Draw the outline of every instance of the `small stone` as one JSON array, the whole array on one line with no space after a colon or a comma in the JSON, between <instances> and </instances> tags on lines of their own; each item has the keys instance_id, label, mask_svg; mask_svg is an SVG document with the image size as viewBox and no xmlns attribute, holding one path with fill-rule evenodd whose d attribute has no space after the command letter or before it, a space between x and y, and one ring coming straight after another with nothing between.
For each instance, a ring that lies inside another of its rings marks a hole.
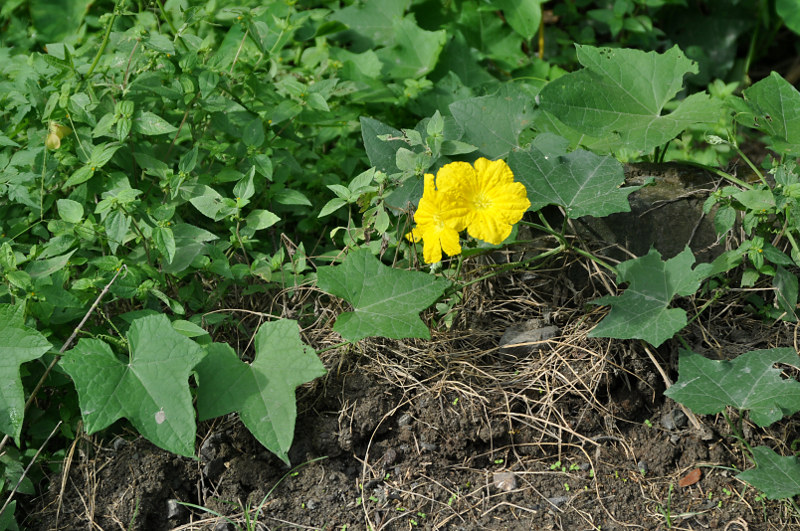
<instances>
[{"instance_id":1,"label":"small stone","mask_svg":"<svg viewBox=\"0 0 800 531\"><path fill-rule=\"evenodd\" d=\"M552 497L547 499L547 501L556 507L559 507L569 501L569 497L565 496L558 496L556 497Z\"/></svg>"},{"instance_id":2,"label":"small stone","mask_svg":"<svg viewBox=\"0 0 800 531\"><path fill-rule=\"evenodd\" d=\"M504 332L499 344L501 353L513 356L525 356L541 349L544 342L556 336L560 333L560 329L556 326L552 325L546 325L545 321L541 319L531 319L527 321L509 326Z\"/></svg>"},{"instance_id":3,"label":"small stone","mask_svg":"<svg viewBox=\"0 0 800 531\"><path fill-rule=\"evenodd\" d=\"M499 490L505 492L509 492L513 490L517 487L517 482L515 474L512 472L494 472L493 475L493 485Z\"/></svg>"},{"instance_id":4,"label":"small stone","mask_svg":"<svg viewBox=\"0 0 800 531\"><path fill-rule=\"evenodd\" d=\"M312 510L316 509L318 505L317 501L313 499L309 499L306 503L306 507L307 509Z\"/></svg>"},{"instance_id":5,"label":"small stone","mask_svg":"<svg viewBox=\"0 0 800 531\"><path fill-rule=\"evenodd\" d=\"M182 516L186 511L185 505L180 504L176 499L171 499L167 501L167 519L176 519Z\"/></svg>"}]
</instances>

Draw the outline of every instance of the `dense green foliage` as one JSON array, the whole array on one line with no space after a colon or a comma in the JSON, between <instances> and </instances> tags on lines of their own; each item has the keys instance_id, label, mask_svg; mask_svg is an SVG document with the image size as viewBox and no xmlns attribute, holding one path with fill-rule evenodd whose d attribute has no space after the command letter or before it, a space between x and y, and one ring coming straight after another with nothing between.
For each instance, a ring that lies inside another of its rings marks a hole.
<instances>
[{"instance_id":1,"label":"dense green foliage","mask_svg":"<svg viewBox=\"0 0 800 531\"><path fill-rule=\"evenodd\" d=\"M352 342L368 336L425 337L429 330L418 314L445 294L457 301L457 264L435 265L432 274L394 270L374 257L385 256L399 268L417 268L419 250L403 237L414 222L410 212L422 194L422 175L455 160L504 159L527 189L532 212L557 204L568 218L605 215L629 209L620 161L678 158L722 168L738 153L742 130L765 135L776 157L767 163L777 182L744 183L718 169L731 184L709 199L708 209L718 205L717 230L723 236L741 217L749 239L714 265L693 268L690 254L665 262L655 254L623 264L614 273L631 287L621 296L597 301L615 307L595 334L662 343L686 325L685 311L668 307L674 295L691 295L709 278L744 263L743 286L771 276L779 298L772 316L796 320L798 245L798 178L788 160L800 153L800 93L776 73L746 89L753 64L766 54L783 24L798 32L800 21L788 2L685 2L681 0L557 1L543 14L540 0L245 1L234 7L192 1L118 2L15 0L0 7L0 275L0 378L0 430L16 442L16 450L3 442L0 492L13 490L36 449L55 431L62 441L73 439L80 418L89 432L103 430L122 417L153 442L178 454L193 455L197 410L202 420L236 411L258 440L286 462L293 434L295 387L325 372L312 350L301 341L296 321L274 320L258 329L252 364L244 364L228 344L213 343L210 336L234 324L228 312L217 312L231 296L264 295L312 283L352 304L334 328ZM50 393L26 410L25 400L41 380ZM465 258L492 246L473 240L464 245ZM571 250L567 239L541 220L561 245L550 254ZM19 492L33 492L33 484L25 477ZM342 249L356 249L338 266ZM0 528L13 522L5 511ZM664 280L685 274L684 283Z\"/></svg>"}]
</instances>

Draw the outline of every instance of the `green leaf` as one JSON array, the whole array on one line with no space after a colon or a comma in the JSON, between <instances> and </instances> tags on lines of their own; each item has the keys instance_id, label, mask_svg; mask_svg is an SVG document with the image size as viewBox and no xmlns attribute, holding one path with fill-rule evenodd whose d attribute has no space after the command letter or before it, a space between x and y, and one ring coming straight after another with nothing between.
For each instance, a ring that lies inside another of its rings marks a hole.
<instances>
[{"instance_id":1,"label":"green leaf","mask_svg":"<svg viewBox=\"0 0 800 531\"><path fill-rule=\"evenodd\" d=\"M393 21L393 30L395 38L392 46L380 49L376 52L384 65L383 73L393 79L416 79L424 76L433 70L447 38L446 30L428 31L422 29L409 17Z\"/></svg>"},{"instance_id":2,"label":"green leaf","mask_svg":"<svg viewBox=\"0 0 800 531\"><path fill-rule=\"evenodd\" d=\"M176 244L172 230L168 227L159 227L154 227L152 235L155 244L160 253L165 257L167 262L171 262L174 258L176 250Z\"/></svg>"},{"instance_id":3,"label":"green leaf","mask_svg":"<svg viewBox=\"0 0 800 531\"><path fill-rule=\"evenodd\" d=\"M384 0L380 2L372 2L356 3L331 13L328 18L333 21L339 21L362 37L355 42L357 52L383 45L389 45L393 41L395 28L394 22L402 17L411 2L408 0Z\"/></svg>"},{"instance_id":4,"label":"green leaf","mask_svg":"<svg viewBox=\"0 0 800 531\"><path fill-rule=\"evenodd\" d=\"M213 343L207 347L208 353L197 368L199 379L197 402L199 420L203 420L238 411L243 423L259 442L289 465L288 453L293 439L296 415L295 388L300 385L325 374L325 369L313 350L301 341L297 323L289 319L262 324L255 337L255 359L249 364L241 361L228 344Z\"/></svg>"},{"instance_id":5,"label":"green leaf","mask_svg":"<svg viewBox=\"0 0 800 531\"><path fill-rule=\"evenodd\" d=\"M186 270L197 256L205 253L206 249L206 243L217 239L217 236L203 229L184 223L178 223L171 228L174 236L176 249L175 254L170 262L163 265L164 272L173 275L178 274Z\"/></svg>"},{"instance_id":6,"label":"green leaf","mask_svg":"<svg viewBox=\"0 0 800 531\"><path fill-rule=\"evenodd\" d=\"M584 69L561 77L545 86L539 94L541 108L551 113L566 125L593 136L618 135L628 149L648 151L667 142L691 125L717 122L721 115L721 104L704 93L693 94L680 102L672 113L662 116L663 107L682 89L684 75L698 72L696 64L688 59L677 46L662 54L631 49L598 48L577 45L577 56Z\"/></svg>"},{"instance_id":7,"label":"green leaf","mask_svg":"<svg viewBox=\"0 0 800 531\"><path fill-rule=\"evenodd\" d=\"M133 130L145 135L158 135L170 133L177 131L177 128L162 118L151 112L147 111L139 114L133 121Z\"/></svg>"},{"instance_id":8,"label":"green leaf","mask_svg":"<svg viewBox=\"0 0 800 531\"><path fill-rule=\"evenodd\" d=\"M330 200L324 205L317 217L320 218L328 215L337 210L348 203L344 200L338 197Z\"/></svg>"},{"instance_id":9,"label":"green leaf","mask_svg":"<svg viewBox=\"0 0 800 531\"><path fill-rule=\"evenodd\" d=\"M265 141L265 135L262 121L260 117L256 117L246 124L242 133L242 140L247 147L259 147Z\"/></svg>"},{"instance_id":10,"label":"green leaf","mask_svg":"<svg viewBox=\"0 0 800 531\"><path fill-rule=\"evenodd\" d=\"M800 153L800 93L787 81L776 72L772 72L769 77L765 78L743 91L744 98L751 112L743 112L736 116L737 121L747 126L756 128L770 136L771 147L781 153Z\"/></svg>"},{"instance_id":11,"label":"green leaf","mask_svg":"<svg viewBox=\"0 0 800 531\"><path fill-rule=\"evenodd\" d=\"M503 157L510 151L518 147L520 133L532 124L533 104L526 95L511 85L503 85L500 91L493 95L465 99L451 104L449 109L455 120L464 130L463 142L477 146L483 156L493 159Z\"/></svg>"},{"instance_id":12,"label":"green leaf","mask_svg":"<svg viewBox=\"0 0 800 531\"><path fill-rule=\"evenodd\" d=\"M611 311L590 333L590 337L608 337L622 339L640 338L655 346L659 346L687 324L686 312L679 308L668 308L673 297L677 295L687 296L695 293L710 271L711 264L702 264L692 269L695 259L688 245L680 254L666 261L662 261L660 253L653 248L646 256L626 261L617 266L617 283L628 282L629 286L622 295L601 297L591 304L607 304L611 306Z\"/></svg>"},{"instance_id":13,"label":"green leaf","mask_svg":"<svg viewBox=\"0 0 800 531\"><path fill-rule=\"evenodd\" d=\"M763 427L800 410L800 382L781 378L781 370L774 368L775 363L787 364L796 367L800 366L800 359L793 348L776 348L747 352L730 361L724 360L711 360L691 351L681 349L679 360L679 380L665 391L665 395L685 405L698 414L715 414L723 411L727 406L750 411L750 418L758 425Z\"/></svg>"},{"instance_id":14,"label":"green leaf","mask_svg":"<svg viewBox=\"0 0 800 531\"><path fill-rule=\"evenodd\" d=\"M261 209L256 209L249 213L245 221L248 227L255 231L265 229L277 223L280 219L277 215L267 210Z\"/></svg>"},{"instance_id":15,"label":"green leaf","mask_svg":"<svg viewBox=\"0 0 800 531\"><path fill-rule=\"evenodd\" d=\"M391 338L404 338L409 337L430 338L429 330L419 317L419 313L435 302L451 283L424 273L394 269L384 265L365 248L349 253L342 265L318 268L318 288L344 299L353 305L354 311L340 314L333 328L349 341L357 341L366 337L381 336Z\"/></svg>"},{"instance_id":16,"label":"green leaf","mask_svg":"<svg viewBox=\"0 0 800 531\"><path fill-rule=\"evenodd\" d=\"M73 200L67 199L57 199L57 207L60 218L69 223L79 223L83 217L84 211L83 206L79 203Z\"/></svg>"},{"instance_id":17,"label":"green leaf","mask_svg":"<svg viewBox=\"0 0 800 531\"><path fill-rule=\"evenodd\" d=\"M75 171L65 182L63 186L65 188L72 186L76 186L85 182L92 178L94 174L94 168L87 166L82 166Z\"/></svg>"},{"instance_id":18,"label":"green leaf","mask_svg":"<svg viewBox=\"0 0 800 531\"><path fill-rule=\"evenodd\" d=\"M402 140L403 136L402 132L379 121L368 117L361 117L360 121L364 146L371 165L378 170L390 175L395 174L400 172L395 163L397 151L401 148L406 148L407 144ZM385 141L378 138L378 136L389 135L389 137L398 140L391 140Z\"/></svg>"},{"instance_id":19,"label":"green leaf","mask_svg":"<svg viewBox=\"0 0 800 531\"><path fill-rule=\"evenodd\" d=\"M24 416L25 395L21 379L20 368L23 363L39 358L49 350L52 346L41 333L24 325L24 307L7 304L0 304L0 431L14 439L18 445Z\"/></svg>"},{"instance_id":20,"label":"green leaf","mask_svg":"<svg viewBox=\"0 0 800 531\"><path fill-rule=\"evenodd\" d=\"M168 54L175 55L175 49L171 38L165 35L157 33L149 33L143 41L144 45L149 48L159 52Z\"/></svg>"},{"instance_id":21,"label":"green leaf","mask_svg":"<svg viewBox=\"0 0 800 531\"><path fill-rule=\"evenodd\" d=\"M776 304L785 314L782 319L789 322L796 322L797 318L798 282L798 277L781 266L777 266L773 282L776 292Z\"/></svg>"},{"instance_id":22,"label":"green leaf","mask_svg":"<svg viewBox=\"0 0 800 531\"><path fill-rule=\"evenodd\" d=\"M757 468L741 472L736 478L748 483L760 491L764 492L769 499L777 499L792 498L800 493L800 463L796 456L781 456L769 447L759 446L752 449L753 459Z\"/></svg>"},{"instance_id":23,"label":"green leaf","mask_svg":"<svg viewBox=\"0 0 800 531\"><path fill-rule=\"evenodd\" d=\"M64 269L70 258L75 253L75 249L63 255L43 260L37 260L30 262L25 271L33 278L47 277L58 271Z\"/></svg>"},{"instance_id":24,"label":"green leaf","mask_svg":"<svg viewBox=\"0 0 800 531\"><path fill-rule=\"evenodd\" d=\"M75 382L85 427L89 435L103 429L122 417L127 418L143 436L159 446L178 455L193 456L196 426L188 380L191 370L200 362L204 353L200 346L174 330L167 317L163 315L153 315L134 320L127 334L130 351L128 363L120 361L105 341L83 338L59 363Z\"/></svg>"},{"instance_id":25,"label":"green leaf","mask_svg":"<svg viewBox=\"0 0 800 531\"><path fill-rule=\"evenodd\" d=\"M531 206L529 210L536 211L547 205L554 204L564 208L568 217L573 219L587 215L606 216L613 213L630 211L628 195L641 187L620 187L625 181L623 166L612 156L602 157L583 150L577 150L567 154L565 142L559 144L558 137L545 133L538 136L526 151L513 151L508 158L508 163L518 181L526 186Z\"/></svg>"},{"instance_id":26,"label":"green leaf","mask_svg":"<svg viewBox=\"0 0 800 531\"><path fill-rule=\"evenodd\" d=\"M194 190L189 202L203 214L208 217L216 221L221 220L236 210L224 204L224 198L214 189L206 185L198 185Z\"/></svg>"},{"instance_id":27,"label":"green leaf","mask_svg":"<svg viewBox=\"0 0 800 531\"><path fill-rule=\"evenodd\" d=\"M790 30L796 34L800 34L800 4L795 0L776 0L775 5L776 12L783 20L785 24Z\"/></svg>"},{"instance_id":28,"label":"green leaf","mask_svg":"<svg viewBox=\"0 0 800 531\"><path fill-rule=\"evenodd\" d=\"M506 20L513 30L527 40L531 40L538 31L541 17L541 4L546 0L493 0L493 4L503 11Z\"/></svg>"},{"instance_id":29,"label":"green leaf","mask_svg":"<svg viewBox=\"0 0 800 531\"><path fill-rule=\"evenodd\" d=\"M277 192L274 197L275 201L284 205L299 205L312 206L312 204L308 198L299 191L289 189L285 189Z\"/></svg>"}]
</instances>

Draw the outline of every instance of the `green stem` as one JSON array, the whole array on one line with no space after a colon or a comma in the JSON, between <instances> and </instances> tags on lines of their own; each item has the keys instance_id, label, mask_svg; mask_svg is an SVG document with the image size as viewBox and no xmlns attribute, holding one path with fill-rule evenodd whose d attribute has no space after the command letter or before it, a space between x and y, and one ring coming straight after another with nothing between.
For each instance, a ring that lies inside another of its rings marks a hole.
<instances>
[{"instance_id":1,"label":"green stem","mask_svg":"<svg viewBox=\"0 0 800 531\"><path fill-rule=\"evenodd\" d=\"M732 145L740 156L747 164L759 178L764 185L769 186L763 175L759 169L755 165L741 150L736 143Z\"/></svg>"},{"instance_id":2,"label":"green stem","mask_svg":"<svg viewBox=\"0 0 800 531\"><path fill-rule=\"evenodd\" d=\"M157 0L157 3L161 12L163 16L170 28L170 29L174 36L178 36L178 32L164 8L163 1L161 0Z\"/></svg>"},{"instance_id":3,"label":"green stem","mask_svg":"<svg viewBox=\"0 0 800 531\"><path fill-rule=\"evenodd\" d=\"M691 161L680 161L680 163L691 166L696 167L715 174L722 178L735 184L745 189L749 190L753 189L753 186L737 178L732 175L721 170L704 164Z\"/></svg>"},{"instance_id":4,"label":"green stem","mask_svg":"<svg viewBox=\"0 0 800 531\"><path fill-rule=\"evenodd\" d=\"M544 217L540 211L539 215L543 225L531 222L521 221L519 223L544 232L558 240L560 245L559 250L565 251L570 250L581 256L587 258L616 275L617 271L615 267L601 259L582 249L573 245L564 237L563 232L560 233L552 228Z\"/></svg>"},{"instance_id":5,"label":"green stem","mask_svg":"<svg viewBox=\"0 0 800 531\"><path fill-rule=\"evenodd\" d=\"M117 0L110 20L106 29L106 31L100 46L89 69L85 74L84 79L88 79L95 69L108 43L110 34L117 15L117 11L120 9L122 4L125 0Z\"/></svg>"},{"instance_id":6,"label":"green stem","mask_svg":"<svg viewBox=\"0 0 800 531\"><path fill-rule=\"evenodd\" d=\"M565 249L561 246L550 250L525 260L504 264L492 272L477 278L458 285L451 288L446 292L445 296L453 292L464 288L500 274L508 270L514 269L518 267L525 266L536 260L541 260L559 253Z\"/></svg>"}]
</instances>

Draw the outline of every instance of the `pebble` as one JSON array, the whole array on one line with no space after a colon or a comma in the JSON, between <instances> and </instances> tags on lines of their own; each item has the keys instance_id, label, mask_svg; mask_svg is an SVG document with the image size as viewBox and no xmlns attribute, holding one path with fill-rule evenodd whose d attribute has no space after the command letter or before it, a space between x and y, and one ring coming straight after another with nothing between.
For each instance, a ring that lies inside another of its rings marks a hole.
<instances>
[{"instance_id":1,"label":"pebble","mask_svg":"<svg viewBox=\"0 0 800 531\"><path fill-rule=\"evenodd\" d=\"M512 472L493 472L493 484L499 491L509 492L513 490L517 487L517 482L515 474Z\"/></svg>"},{"instance_id":2,"label":"pebble","mask_svg":"<svg viewBox=\"0 0 800 531\"><path fill-rule=\"evenodd\" d=\"M547 498L547 501L554 505L554 506L558 507L569 501L569 497L565 496L559 496L555 497Z\"/></svg>"},{"instance_id":3,"label":"pebble","mask_svg":"<svg viewBox=\"0 0 800 531\"><path fill-rule=\"evenodd\" d=\"M171 499L167 501L167 519L176 519L182 516L183 513L186 512L186 508L175 499Z\"/></svg>"}]
</instances>

